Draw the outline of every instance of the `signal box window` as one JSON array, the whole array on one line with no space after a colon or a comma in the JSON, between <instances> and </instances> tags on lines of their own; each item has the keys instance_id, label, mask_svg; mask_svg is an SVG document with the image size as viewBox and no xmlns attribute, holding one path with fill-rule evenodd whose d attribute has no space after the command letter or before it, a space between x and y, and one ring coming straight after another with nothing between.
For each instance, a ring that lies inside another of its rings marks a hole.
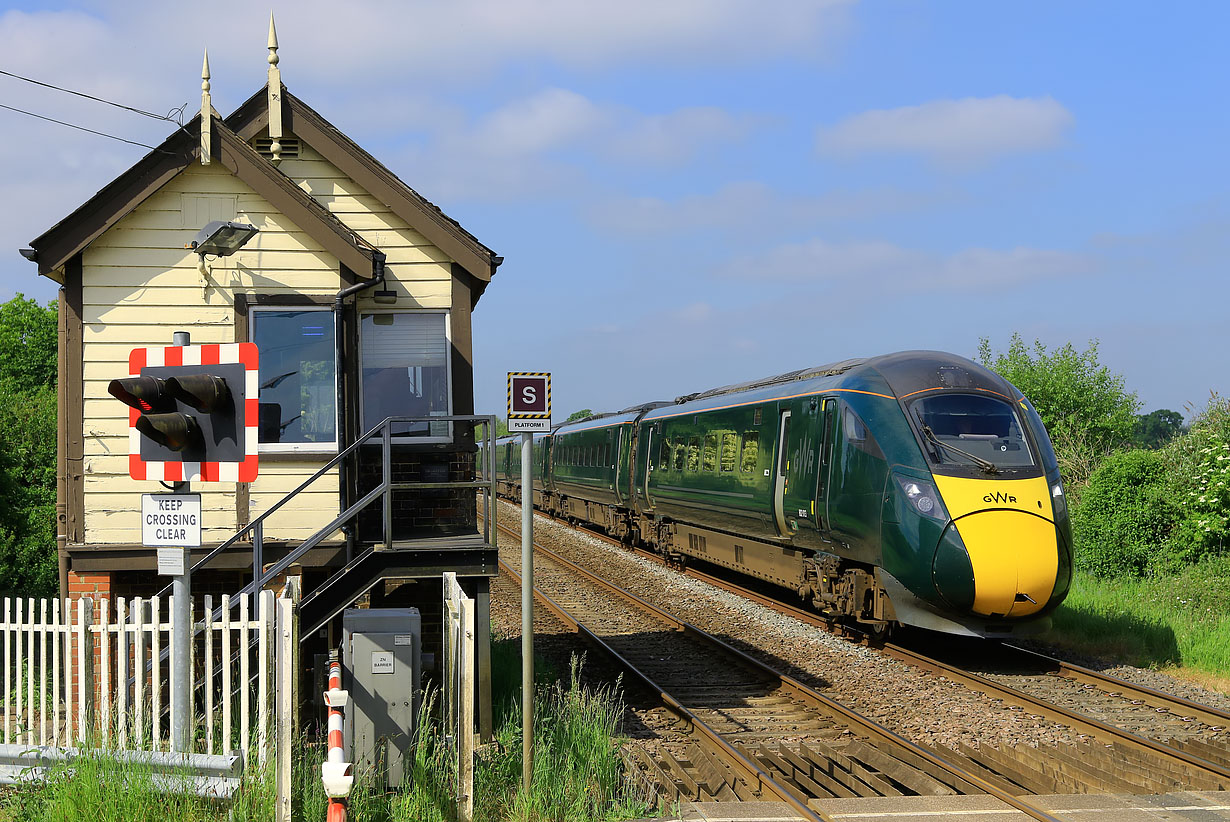
<instances>
[{"instance_id":1,"label":"signal box window","mask_svg":"<svg viewBox=\"0 0 1230 822\"><path fill-rule=\"evenodd\" d=\"M333 314L329 309L262 309L252 308L250 340L258 346L261 358L259 400L258 438L261 452L336 450L337 436L335 349Z\"/></svg>"},{"instance_id":2,"label":"signal box window","mask_svg":"<svg viewBox=\"0 0 1230 822\"><path fill-rule=\"evenodd\" d=\"M362 382L361 398L363 431L367 431L389 416L429 417L449 415L451 407L448 325L446 313L420 311L412 312L362 314L360 322ZM394 424L394 437L447 441L450 428L448 422L423 422Z\"/></svg>"}]
</instances>

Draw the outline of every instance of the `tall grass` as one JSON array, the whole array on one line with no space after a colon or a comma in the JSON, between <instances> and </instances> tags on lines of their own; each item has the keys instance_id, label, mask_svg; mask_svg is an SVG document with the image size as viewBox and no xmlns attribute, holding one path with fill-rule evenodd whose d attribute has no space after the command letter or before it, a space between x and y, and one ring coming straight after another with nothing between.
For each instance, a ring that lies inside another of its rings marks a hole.
<instances>
[{"instance_id":1,"label":"tall grass","mask_svg":"<svg viewBox=\"0 0 1230 822\"><path fill-rule=\"evenodd\" d=\"M635 798L637 792L624 775L619 754L621 720L624 710L617 683L590 689L581 680L582 661L573 657L567 681L557 680L537 684L533 780L528 791L522 787L522 752L519 645L513 641L493 642L493 687L499 720L495 740L480 750L475 771L475 819L479 822L608 822L646 815L650 809ZM117 762L100 751L53 770L47 780L0 795L0 822L264 822L274 817L273 771L250 765L235 799L225 806L189 794L159 791L150 768ZM406 786L391 793L378 784L372 769L359 769L349 801L348 818L370 822L450 822L454 817L455 770L437 714L435 694L425 697L411 755L405 764ZM325 751L322 739L304 734L296 747L292 786L296 821L324 820L327 805L319 775Z\"/></svg>"},{"instance_id":2,"label":"tall grass","mask_svg":"<svg viewBox=\"0 0 1230 822\"><path fill-rule=\"evenodd\" d=\"M581 682L582 661L573 657L567 682L552 679L549 667L536 664L534 776L529 791L523 790L519 644L497 640L492 647L494 709L499 720L494 740L480 750L475 769L475 822L609 822L645 815L650 808L636 799L636 791L624 776L618 749L622 741L619 729L624 707L617 685L589 688ZM392 793L378 786L371 769L359 769L349 801L349 818L371 822L447 822L454 818L455 769L438 718L433 716L437 695L426 696L410 758L405 764L406 786ZM324 819L325 803L318 774L324 751L321 743L304 739L296 772L296 817L306 820Z\"/></svg>"},{"instance_id":3,"label":"tall grass","mask_svg":"<svg viewBox=\"0 0 1230 822\"><path fill-rule=\"evenodd\" d=\"M1121 660L1137 666L1161 668L1172 667L1193 669L1223 680L1222 688L1230 687L1230 556L1204 560L1172 574L1140 578L1124 577L1104 579L1078 574L1066 602L1055 612L1052 629L1041 640L1069 650Z\"/></svg>"},{"instance_id":4,"label":"tall grass","mask_svg":"<svg viewBox=\"0 0 1230 822\"><path fill-rule=\"evenodd\" d=\"M226 805L194 795L186 790L192 775L185 771L170 775L170 790L159 789L154 771L147 766L119 761L102 751L94 751L51 769L45 780L8 791L0 803L0 820L16 822L161 822L265 822L273 817L273 790L267 774L256 769L248 773L232 802Z\"/></svg>"}]
</instances>

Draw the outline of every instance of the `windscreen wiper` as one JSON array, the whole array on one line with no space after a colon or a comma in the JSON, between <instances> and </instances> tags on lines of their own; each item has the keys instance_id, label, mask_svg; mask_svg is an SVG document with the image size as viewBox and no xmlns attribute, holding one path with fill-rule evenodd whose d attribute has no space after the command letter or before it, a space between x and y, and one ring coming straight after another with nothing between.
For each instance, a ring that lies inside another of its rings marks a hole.
<instances>
[{"instance_id":1,"label":"windscreen wiper","mask_svg":"<svg viewBox=\"0 0 1230 822\"><path fill-rule=\"evenodd\" d=\"M941 441L929 426L919 420L921 431L928 440L937 446L964 456L982 469L985 473L994 474L999 472L998 467L993 463L948 443Z\"/></svg>"}]
</instances>

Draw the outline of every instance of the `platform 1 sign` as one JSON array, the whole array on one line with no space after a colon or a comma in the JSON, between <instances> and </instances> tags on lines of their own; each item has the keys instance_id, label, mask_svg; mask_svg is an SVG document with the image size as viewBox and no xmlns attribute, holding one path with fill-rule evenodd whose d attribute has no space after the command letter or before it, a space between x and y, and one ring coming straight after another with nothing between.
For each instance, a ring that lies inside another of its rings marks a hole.
<instances>
[{"instance_id":1,"label":"platform 1 sign","mask_svg":"<svg viewBox=\"0 0 1230 822\"><path fill-rule=\"evenodd\" d=\"M201 518L201 494L143 494L142 499L142 542L145 547L200 547L202 531Z\"/></svg>"},{"instance_id":2,"label":"platform 1 sign","mask_svg":"<svg viewBox=\"0 0 1230 822\"><path fill-rule=\"evenodd\" d=\"M550 374L543 372L508 372L508 404L507 409L509 432L551 432L551 393Z\"/></svg>"}]
</instances>

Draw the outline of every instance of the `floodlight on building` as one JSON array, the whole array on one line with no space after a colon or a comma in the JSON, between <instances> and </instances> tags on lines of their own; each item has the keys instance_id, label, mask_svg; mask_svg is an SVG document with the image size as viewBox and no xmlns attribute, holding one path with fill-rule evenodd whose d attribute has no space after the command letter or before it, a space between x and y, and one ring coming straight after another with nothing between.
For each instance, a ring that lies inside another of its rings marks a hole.
<instances>
[{"instance_id":1,"label":"floodlight on building","mask_svg":"<svg viewBox=\"0 0 1230 822\"><path fill-rule=\"evenodd\" d=\"M229 256L241 248L260 230L254 226L234 221L212 221L199 231L189 247L202 257L206 255Z\"/></svg>"},{"instance_id":2,"label":"floodlight on building","mask_svg":"<svg viewBox=\"0 0 1230 822\"><path fill-rule=\"evenodd\" d=\"M379 304L395 304L397 299L397 291L389 289L381 289L373 292L373 301Z\"/></svg>"}]
</instances>

